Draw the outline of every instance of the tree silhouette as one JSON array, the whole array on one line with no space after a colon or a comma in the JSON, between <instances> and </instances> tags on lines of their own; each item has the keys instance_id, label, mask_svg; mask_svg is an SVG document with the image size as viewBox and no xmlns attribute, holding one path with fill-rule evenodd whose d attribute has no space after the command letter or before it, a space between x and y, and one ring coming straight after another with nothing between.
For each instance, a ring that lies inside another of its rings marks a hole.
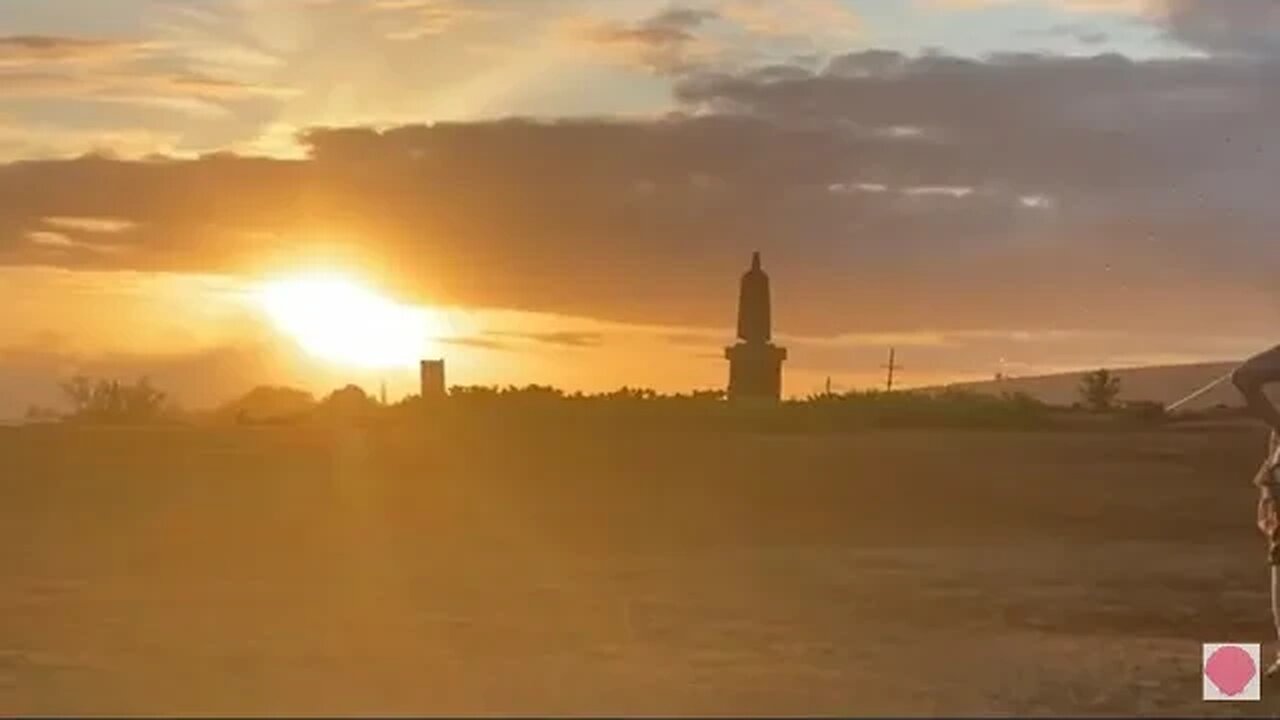
<instances>
[{"instance_id":1,"label":"tree silhouette","mask_svg":"<svg viewBox=\"0 0 1280 720\"><path fill-rule=\"evenodd\" d=\"M72 406L71 419L95 422L152 422L160 419L164 413L167 395L153 386L146 376L131 385L122 383L118 380L94 379L84 376L77 376L62 384L62 388Z\"/></svg>"},{"instance_id":2,"label":"tree silhouette","mask_svg":"<svg viewBox=\"0 0 1280 720\"><path fill-rule=\"evenodd\" d=\"M1100 369L1083 376L1079 388L1080 395L1085 404L1091 409L1098 412L1102 412L1112 409L1116 399L1120 392L1120 378L1106 369Z\"/></svg>"}]
</instances>

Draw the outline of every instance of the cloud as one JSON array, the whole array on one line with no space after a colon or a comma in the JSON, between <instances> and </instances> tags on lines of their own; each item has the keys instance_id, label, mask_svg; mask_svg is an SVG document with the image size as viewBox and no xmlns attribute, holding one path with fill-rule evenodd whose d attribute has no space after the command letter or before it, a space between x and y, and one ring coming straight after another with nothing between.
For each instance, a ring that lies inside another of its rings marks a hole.
<instances>
[{"instance_id":1,"label":"cloud","mask_svg":"<svg viewBox=\"0 0 1280 720\"><path fill-rule=\"evenodd\" d=\"M47 247L64 248L75 247L77 244L65 235L60 233L47 231L32 231L27 234L27 238L33 243L39 245Z\"/></svg>"},{"instance_id":2,"label":"cloud","mask_svg":"<svg viewBox=\"0 0 1280 720\"><path fill-rule=\"evenodd\" d=\"M768 72L696 73L677 84L681 112L657 119L510 120L395 127L312 129L301 138L309 156L295 161L220 155L188 160L127 161L98 158L0 165L0 262L71 267L255 272L320 256L360 264L423 301L528 309L632 322L710 327L731 326L738 277L752 250L760 250L774 278L779 331L806 335L1024 328L1202 333L1224 325L1244 334L1278 322L1270 268L1280 260L1271 236L1280 214L1267 189L1280 166L1270 127L1280 103L1268 90L1276 74L1267 66L1212 58L1137 62L1114 56L1083 58L1004 56L984 61L870 52L841 56L819 71L785 65ZM27 240L50 217L124 217L138 225L109 237L127 250L108 255L64 247L55 261Z\"/></svg>"},{"instance_id":3,"label":"cloud","mask_svg":"<svg viewBox=\"0 0 1280 720\"><path fill-rule=\"evenodd\" d=\"M124 232L135 228L137 224L131 221L117 218L73 217L48 217L43 220L45 225L59 229L96 234L112 234Z\"/></svg>"},{"instance_id":4,"label":"cloud","mask_svg":"<svg viewBox=\"0 0 1280 720\"><path fill-rule=\"evenodd\" d=\"M393 40L416 40L437 36L457 28L464 23L492 18L496 14L493 10L480 7L476 4L459 0L373 0L370 6L374 11L396 14L407 19L408 23L387 33L387 38Z\"/></svg>"},{"instance_id":5,"label":"cloud","mask_svg":"<svg viewBox=\"0 0 1280 720\"><path fill-rule=\"evenodd\" d=\"M351 18L363 15L373 18L388 29L382 34L385 39L396 41L408 41L437 37L460 28L468 23L491 20L508 14L509 9L499 9L500 3L483 4L464 0L291 0L272 0L275 4L292 6L305 12L328 11L345 18ZM262 6L261 0L250 0L248 4Z\"/></svg>"},{"instance_id":6,"label":"cloud","mask_svg":"<svg viewBox=\"0 0 1280 720\"><path fill-rule=\"evenodd\" d=\"M746 65L779 58L793 58L821 53L834 44L844 48L863 31L861 17L838 0L798 0L784 5L760 0L719 0L709 4L694 6L672 5L659 12L635 21L602 20L587 16L568 16L559 22L563 34L587 48L600 52L616 61L664 76L678 76L715 65Z\"/></svg>"},{"instance_id":7,"label":"cloud","mask_svg":"<svg viewBox=\"0 0 1280 720\"><path fill-rule=\"evenodd\" d=\"M587 45L606 52L624 62L663 74L682 73L696 63L705 62L713 55L713 48L695 32L702 26L721 18L718 13L708 10L674 7L635 23L599 21L580 17L571 17L562 22L564 30Z\"/></svg>"},{"instance_id":8,"label":"cloud","mask_svg":"<svg viewBox=\"0 0 1280 720\"><path fill-rule=\"evenodd\" d=\"M106 157L140 158L152 155L174 155L181 139L177 133L157 131L141 127L113 129L80 129L60 127L47 123L20 123L0 117L0 162L13 158L39 157L53 159L94 154Z\"/></svg>"},{"instance_id":9,"label":"cloud","mask_svg":"<svg viewBox=\"0 0 1280 720\"><path fill-rule=\"evenodd\" d=\"M27 232L26 239L37 248L37 252L44 252L47 259L55 263L61 252L79 251L93 253L102 253L107 254L119 252L123 249L121 246L95 242L72 238L68 233L44 230Z\"/></svg>"},{"instance_id":10,"label":"cloud","mask_svg":"<svg viewBox=\"0 0 1280 720\"><path fill-rule=\"evenodd\" d=\"M189 72L119 72L69 73L0 71L0 100L28 98L71 99L147 104L161 104L171 101L191 101L196 109L225 102L265 97L287 97L295 91L284 88L226 80Z\"/></svg>"},{"instance_id":11,"label":"cloud","mask_svg":"<svg viewBox=\"0 0 1280 720\"><path fill-rule=\"evenodd\" d=\"M695 346L717 346L725 343L727 333L718 333L679 332L667 334L661 338L666 342L674 345Z\"/></svg>"},{"instance_id":12,"label":"cloud","mask_svg":"<svg viewBox=\"0 0 1280 720\"><path fill-rule=\"evenodd\" d=\"M794 0L785 4L764 0L722 0L716 7L721 17L738 25L745 31L759 35L788 37L805 36L842 37L847 40L862 33L864 29L861 17L847 5L837 0Z\"/></svg>"},{"instance_id":13,"label":"cloud","mask_svg":"<svg viewBox=\"0 0 1280 720\"><path fill-rule=\"evenodd\" d=\"M1209 52L1220 54L1275 58L1280 52L1280 4L1271 0L1159 0L1154 10L1165 24L1171 37L1182 42Z\"/></svg>"},{"instance_id":14,"label":"cloud","mask_svg":"<svg viewBox=\"0 0 1280 720\"><path fill-rule=\"evenodd\" d=\"M463 337L456 337L444 338L439 341L445 344L487 350L510 350L514 348L511 345L491 338L483 337L461 336Z\"/></svg>"},{"instance_id":15,"label":"cloud","mask_svg":"<svg viewBox=\"0 0 1280 720\"><path fill-rule=\"evenodd\" d=\"M547 344L571 347L597 347L603 342L603 334L595 332L572 331L526 332L502 331L491 331L489 335L500 337L517 338Z\"/></svg>"},{"instance_id":16,"label":"cloud","mask_svg":"<svg viewBox=\"0 0 1280 720\"><path fill-rule=\"evenodd\" d=\"M1086 24L1080 23L1059 23L1041 30L1024 33L1032 37L1055 38L1066 38L1084 45L1103 45L1110 41L1110 36L1105 32L1096 29Z\"/></svg>"},{"instance_id":17,"label":"cloud","mask_svg":"<svg viewBox=\"0 0 1280 720\"><path fill-rule=\"evenodd\" d=\"M221 75L226 63L213 63L207 48L157 40L125 40L75 36L19 35L0 37L0 101L56 101L107 102L173 110L189 114L224 115L227 105L254 100L291 97L297 91L266 81L242 79Z\"/></svg>"},{"instance_id":18,"label":"cloud","mask_svg":"<svg viewBox=\"0 0 1280 720\"><path fill-rule=\"evenodd\" d=\"M153 54L157 49L157 45L142 42L60 36L26 35L22 36L0 36L0 68L37 64L83 64L114 63L133 60Z\"/></svg>"},{"instance_id":19,"label":"cloud","mask_svg":"<svg viewBox=\"0 0 1280 720\"><path fill-rule=\"evenodd\" d=\"M1136 15L1146 12L1156 4L1164 0L1037 0L1041 4L1048 5L1071 12L1078 13L1131 14ZM931 8L950 10L973 10L1024 3L1028 0L916 0L917 4Z\"/></svg>"},{"instance_id":20,"label":"cloud","mask_svg":"<svg viewBox=\"0 0 1280 720\"><path fill-rule=\"evenodd\" d=\"M1052 3L1072 12L1083 14L1127 14L1156 26L1170 39L1197 50L1221 56L1275 58L1280 52L1280 4L1272 0L1056 0ZM932 0L937 5L956 7L976 7L998 4L1007 4L1008 0Z\"/></svg>"}]
</instances>

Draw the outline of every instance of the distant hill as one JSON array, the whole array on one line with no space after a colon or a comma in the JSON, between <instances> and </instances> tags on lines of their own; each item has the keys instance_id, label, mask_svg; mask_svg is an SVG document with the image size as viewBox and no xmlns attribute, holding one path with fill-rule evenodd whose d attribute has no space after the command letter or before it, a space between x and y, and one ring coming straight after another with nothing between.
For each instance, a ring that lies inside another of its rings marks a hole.
<instances>
[{"instance_id":1,"label":"distant hill","mask_svg":"<svg viewBox=\"0 0 1280 720\"><path fill-rule=\"evenodd\" d=\"M1153 401L1167 404L1180 399L1233 369L1236 363L1207 363L1187 365L1144 367L1112 370L1121 380L1121 401ZM953 384L947 387L998 395L1003 392L1023 392L1051 404L1068 406L1079 401L1078 388L1085 371L1061 374ZM1238 392L1229 382L1225 383L1183 407L1189 410L1209 409L1221 405L1240 407L1244 403Z\"/></svg>"}]
</instances>

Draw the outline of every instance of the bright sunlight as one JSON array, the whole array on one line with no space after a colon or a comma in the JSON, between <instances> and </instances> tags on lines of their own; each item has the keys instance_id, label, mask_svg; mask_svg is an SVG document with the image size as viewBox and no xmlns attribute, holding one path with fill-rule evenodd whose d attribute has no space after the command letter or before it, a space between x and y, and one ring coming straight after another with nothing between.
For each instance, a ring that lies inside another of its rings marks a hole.
<instances>
[{"instance_id":1,"label":"bright sunlight","mask_svg":"<svg viewBox=\"0 0 1280 720\"><path fill-rule=\"evenodd\" d=\"M410 366L416 364L446 329L443 317L429 309L402 304L379 294L349 277L339 273L308 273L265 282L256 293L258 303L280 331L291 337L311 356L333 363L368 369Z\"/></svg>"}]
</instances>

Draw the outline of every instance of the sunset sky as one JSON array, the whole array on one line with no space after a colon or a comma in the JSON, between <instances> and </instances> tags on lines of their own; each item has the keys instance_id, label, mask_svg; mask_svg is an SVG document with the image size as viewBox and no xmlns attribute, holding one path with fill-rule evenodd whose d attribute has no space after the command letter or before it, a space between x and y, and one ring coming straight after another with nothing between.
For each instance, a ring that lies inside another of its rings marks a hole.
<instances>
[{"instance_id":1,"label":"sunset sky","mask_svg":"<svg viewBox=\"0 0 1280 720\"><path fill-rule=\"evenodd\" d=\"M640 385L670 391L723 386L728 375L721 349L732 340L738 278L758 249L773 280L775 332L790 351L784 391L803 396L830 378L840 390L877 384L889 345L897 346L907 385L1095 367L1235 359L1280 341L1280 140L1280 2L1256 0L0 0L0 419L60 400L56 382L76 373L152 378L190 408L214 405L259 384L290 384L320 393L351 381L400 396L416 389L415 358L446 357L450 384L549 384L588 391Z\"/></svg>"}]
</instances>

